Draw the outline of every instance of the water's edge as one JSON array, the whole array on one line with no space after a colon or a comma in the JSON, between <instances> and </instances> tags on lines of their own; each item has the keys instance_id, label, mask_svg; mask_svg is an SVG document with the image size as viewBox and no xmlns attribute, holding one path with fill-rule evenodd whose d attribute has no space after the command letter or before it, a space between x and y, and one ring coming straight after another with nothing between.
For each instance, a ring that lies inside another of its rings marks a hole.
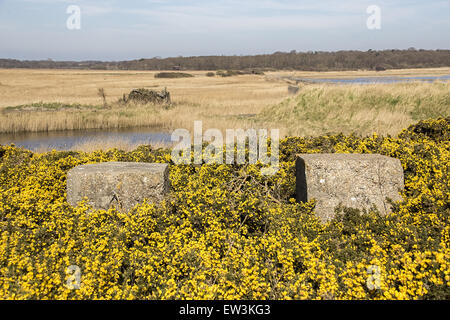
<instances>
[{"instance_id":1,"label":"water's edge","mask_svg":"<svg viewBox=\"0 0 450 320\"><path fill-rule=\"evenodd\" d=\"M450 81L450 75L442 75L440 76L427 76L405 77L388 76L372 77L344 78L300 78L290 77L291 80L300 82L313 83L328 83L351 84L387 84L403 82L422 81L426 82L441 81Z\"/></svg>"},{"instance_id":2,"label":"water's edge","mask_svg":"<svg viewBox=\"0 0 450 320\"><path fill-rule=\"evenodd\" d=\"M151 144L167 144L171 142L171 133L166 130L155 128L141 128L111 129L70 130L60 131L38 132L29 132L13 134L0 134L0 145L6 145L15 144L16 146L25 148L33 151L44 150L70 150L78 146L89 144L104 145L106 146L116 144L140 145Z\"/></svg>"}]
</instances>

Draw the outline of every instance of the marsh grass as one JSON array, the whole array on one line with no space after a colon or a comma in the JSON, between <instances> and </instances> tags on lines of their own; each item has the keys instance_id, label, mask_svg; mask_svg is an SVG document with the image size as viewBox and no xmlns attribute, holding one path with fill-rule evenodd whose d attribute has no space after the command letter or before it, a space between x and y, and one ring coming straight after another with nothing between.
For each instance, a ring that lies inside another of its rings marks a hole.
<instances>
[{"instance_id":1,"label":"marsh grass","mask_svg":"<svg viewBox=\"0 0 450 320\"><path fill-rule=\"evenodd\" d=\"M299 93L293 97L288 94L288 83L280 78L288 75L330 78L334 76L373 76L370 72L315 73L299 72L275 72L265 75L246 75L226 77L207 77L204 72L191 72L194 77L183 79L154 79L155 72L138 72L134 73L89 71L43 70L0 70L1 81L8 86L0 89L0 107L7 107L0 110L0 133L10 132L96 129L142 127L154 127L165 129L185 128L192 131L194 120L203 120L203 129L216 128L222 130L240 128L279 128L282 136L291 135L304 136L339 132L365 135L374 133L395 135L403 128L419 120L449 116L450 104L450 83L405 83L361 85L306 84L301 86ZM163 108L159 105L127 103L126 105L114 102L134 88L149 88L162 89L166 87L170 91L172 100L171 108ZM108 94L108 106L103 105L98 95L98 88L103 88ZM422 70L420 74L450 73L450 68ZM396 75L418 75L416 70L399 70ZM393 70L382 74L393 75ZM60 101L35 103L35 101Z\"/></svg>"},{"instance_id":2,"label":"marsh grass","mask_svg":"<svg viewBox=\"0 0 450 320\"><path fill-rule=\"evenodd\" d=\"M304 136L309 135L345 133L354 133L362 135L375 133L396 135L402 128L420 120L431 118L446 117L450 116L450 83L417 83L410 83L361 85L304 85L297 96L286 99L282 103L267 107L257 116L257 121L274 126L281 126L286 134Z\"/></svg>"},{"instance_id":3,"label":"marsh grass","mask_svg":"<svg viewBox=\"0 0 450 320\"><path fill-rule=\"evenodd\" d=\"M23 106L15 111L4 112L0 114L0 133L36 132L47 131L70 130L105 129L118 128L141 127L164 127L164 123L155 115L159 112L154 105L131 105L126 108L110 107L106 108L101 106L80 105L75 107L69 106L52 109L47 108L29 109Z\"/></svg>"},{"instance_id":4,"label":"marsh grass","mask_svg":"<svg viewBox=\"0 0 450 320\"><path fill-rule=\"evenodd\" d=\"M38 103L24 104L25 105L11 106L7 107L0 110L3 114L11 112L30 111L49 111L68 110L73 109L71 110L92 109L98 109L105 108L100 106L94 105L84 105L75 103L71 104L56 102L44 103L46 102L36 102Z\"/></svg>"}]
</instances>

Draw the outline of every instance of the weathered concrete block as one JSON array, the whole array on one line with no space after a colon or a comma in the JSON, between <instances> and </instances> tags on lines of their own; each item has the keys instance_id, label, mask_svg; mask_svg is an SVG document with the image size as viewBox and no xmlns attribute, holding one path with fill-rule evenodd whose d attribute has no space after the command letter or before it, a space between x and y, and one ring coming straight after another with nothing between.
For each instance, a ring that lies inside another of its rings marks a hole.
<instances>
[{"instance_id":1,"label":"weathered concrete block","mask_svg":"<svg viewBox=\"0 0 450 320\"><path fill-rule=\"evenodd\" d=\"M88 199L87 203L95 209L102 209L107 210L114 204L118 210L126 212L133 208L136 204L141 203L146 199L153 202L161 201L169 189L168 168L168 164L146 163L107 162L105 163L83 165L76 167L69 171L67 177L67 200L73 206L75 206L86 197Z\"/></svg>"},{"instance_id":2,"label":"weathered concrete block","mask_svg":"<svg viewBox=\"0 0 450 320\"><path fill-rule=\"evenodd\" d=\"M399 193L404 187L404 179L402 166L399 160L385 156L374 154L298 154L296 163L297 197L297 202L305 202L315 198L317 202L315 211L322 221L327 221L333 218L335 207L341 204L347 207L362 209L368 209L374 204L382 214L387 214L391 209L386 199L387 197L395 201L402 199Z\"/></svg>"}]
</instances>

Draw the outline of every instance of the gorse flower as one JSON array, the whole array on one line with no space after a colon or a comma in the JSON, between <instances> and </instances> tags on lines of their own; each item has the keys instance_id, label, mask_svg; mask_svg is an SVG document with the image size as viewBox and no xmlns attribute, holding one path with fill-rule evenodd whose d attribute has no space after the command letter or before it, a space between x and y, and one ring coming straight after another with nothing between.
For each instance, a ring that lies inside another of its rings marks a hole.
<instances>
[{"instance_id":1,"label":"gorse flower","mask_svg":"<svg viewBox=\"0 0 450 320\"><path fill-rule=\"evenodd\" d=\"M72 152L54 152L38 154L11 146L0 146L0 298L7 299L423 299L450 298L450 252L449 197L450 127L449 118L422 122L402 132L398 138L374 136L364 138L340 135L311 138L287 138L280 142L280 170L273 176L262 176L257 165L174 165L170 160L170 151L142 146L129 153L115 149L90 153ZM303 204L295 203L295 154L320 152L359 153L377 153L401 159L405 175L405 188L402 201L393 205L393 213L382 217L375 209L363 214L356 209L338 208L336 217L324 225L314 216L314 201ZM106 161L164 162L170 164L171 193L160 205L142 203L126 214L111 209L107 211L93 211L82 203L75 209L66 202L66 177L68 170L78 165ZM78 266L80 271L79 290L66 284L75 277L66 271L69 266Z\"/></svg>"}]
</instances>

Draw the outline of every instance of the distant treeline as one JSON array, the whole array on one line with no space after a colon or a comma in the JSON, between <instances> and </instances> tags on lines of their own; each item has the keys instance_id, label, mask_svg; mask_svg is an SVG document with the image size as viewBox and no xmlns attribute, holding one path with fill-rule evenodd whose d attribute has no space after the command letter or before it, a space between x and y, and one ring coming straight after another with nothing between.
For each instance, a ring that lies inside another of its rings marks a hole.
<instances>
[{"instance_id":1,"label":"distant treeline","mask_svg":"<svg viewBox=\"0 0 450 320\"><path fill-rule=\"evenodd\" d=\"M288 69L309 71L348 70L355 70L359 69L374 70L413 68L450 67L450 50L417 50L412 48L407 50L387 50L379 51L371 50L367 51L309 52L278 52L271 54L248 56L204 56L192 57L156 58L117 62L85 61L81 62L44 60L38 61L23 61L11 59L0 59L0 68L39 68L62 69L86 69L109 70L240 70L251 69L272 70Z\"/></svg>"}]
</instances>

